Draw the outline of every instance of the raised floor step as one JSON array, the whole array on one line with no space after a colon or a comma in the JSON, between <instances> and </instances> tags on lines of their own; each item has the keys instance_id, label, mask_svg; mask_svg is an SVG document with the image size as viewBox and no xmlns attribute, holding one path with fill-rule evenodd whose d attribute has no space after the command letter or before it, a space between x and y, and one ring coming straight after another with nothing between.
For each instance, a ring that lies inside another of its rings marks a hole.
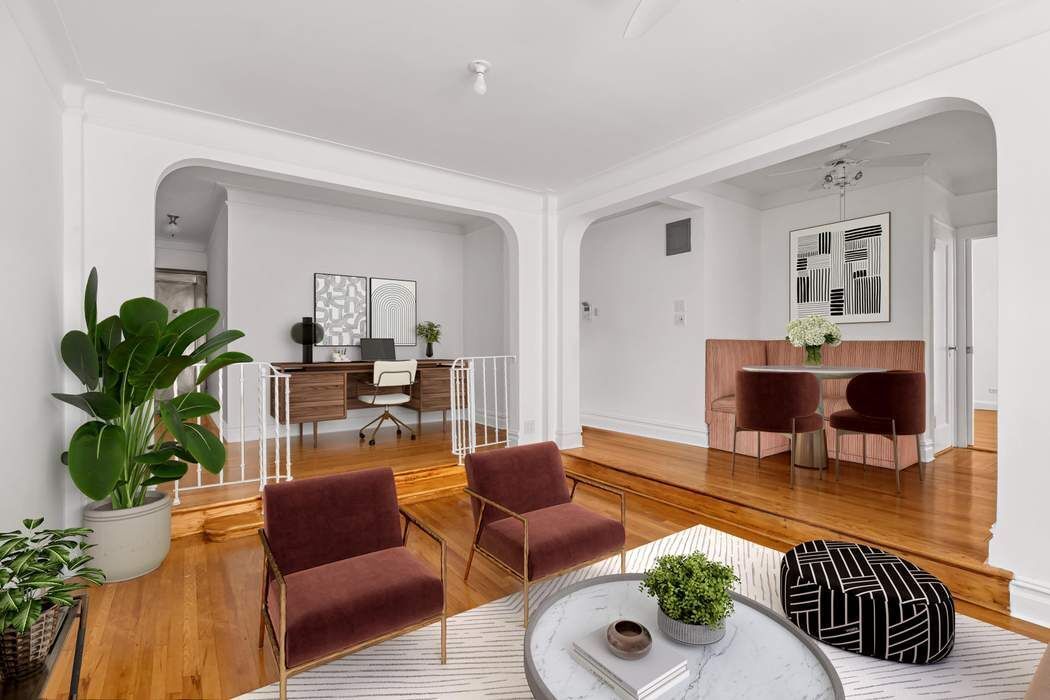
<instances>
[{"instance_id":1,"label":"raised floor step","mask_svg":"<svg viewBox=\"0 0 1050 700\"><path fill-rule=\"evenodd\" d=\"M901 555L942 579L949 587L955 597L994 612L1009 614L1009 587L1013 573L984 563L934 550L900 538L879 537L876 532L852 522L818 522L779 511L755 506L715 491L677 485L637 475L622 466L600 458L583 458L578 450L563 451L563 460L568 469L618 487L630 493L686 510L702 517L708 525L785 551L799 542L816 538L839 539L870 544Z\"/></svg>"},{"instance_id":2,"label":"raised floor step","mask_svg":"<svg viewBox=\"0 0 1050 700\"><path fill-rule=\"evenodd\" d=\"M217 542L222 542L242 537L254 536L256 531L263 526L263 518L259 508L250 511L206 519L203 525L204 536L208 541Z\"/></svg>"},{"instance_id":3,"label":"raised floor step","mask_svg":"<svg viewBox=\"0 0 1050 700\"><path fill-rule=\"evenodd\" d=\"M185 503L172 509L172 539L202 533L211 541L222 541L252 534L262 524L261 509L261 496L254 484L239 484L206 489L207 502L195 502L187 496ZM457 465L442 465L396 472L395 479L399 503L404 505L447 496L460 492L467 483L464 468Z\"/></svg>"}]
</instances>

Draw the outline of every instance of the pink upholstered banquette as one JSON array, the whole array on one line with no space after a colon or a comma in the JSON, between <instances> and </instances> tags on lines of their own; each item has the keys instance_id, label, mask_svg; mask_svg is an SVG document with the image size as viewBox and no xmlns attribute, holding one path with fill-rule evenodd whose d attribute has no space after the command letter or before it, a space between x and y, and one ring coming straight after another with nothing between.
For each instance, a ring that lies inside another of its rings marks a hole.
<instances>
[{"instance_id":1,"label":"pink upholstered banquette","mask_svg":"<svg viewBox=\"0 0 1050 700\"><path fill-rule=\"evenodd\" d=\"M746 365L798 365L803 363L803 351L784 340L753 340L711 339L706 342L705 416L709 432L709 447L729 451L732 447L736 371ZM924 342L911 340L887 341L845 341L838 347L824 347L824 364L838 366L871 367L924 371ZM892 442L877 436L867 436L867 462L871 465L893 469ZM830 380L823 383L824 411L825 416L848 407L845 396L847 380ZM862 436L852 435L843 437L841 459L860 464L862 457ZM762 437L763 457L788 450L788 439L781 434L764 433ZM738 438L737 449L739 454L756 455L756 434L741 432ZM918 462L914 443L901 442L901 467ZM827 429L829 459L835 457L834 430Z\"/></svg>"}]
</instances>

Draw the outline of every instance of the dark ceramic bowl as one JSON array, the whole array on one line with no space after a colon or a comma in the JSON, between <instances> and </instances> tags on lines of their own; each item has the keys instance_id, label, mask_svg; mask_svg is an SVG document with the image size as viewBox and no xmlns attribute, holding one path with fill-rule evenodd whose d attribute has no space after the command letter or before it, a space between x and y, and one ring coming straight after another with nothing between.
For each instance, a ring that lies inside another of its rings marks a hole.
<instances>
[{"instance_id":1,"label":"dark ceramic bowl","mask_svg":"<svg viewBox=\"0 0 1050 700\"><path fill-rule=\"evenodd\" d=\"M606 633L607 642L611 652L616 656L623 659L638 659L647 655L651 649L652 643L652 637L648 629L643 625L634 621L622 619L614 622L608 626Z\"/></svg>"}]
</instances>

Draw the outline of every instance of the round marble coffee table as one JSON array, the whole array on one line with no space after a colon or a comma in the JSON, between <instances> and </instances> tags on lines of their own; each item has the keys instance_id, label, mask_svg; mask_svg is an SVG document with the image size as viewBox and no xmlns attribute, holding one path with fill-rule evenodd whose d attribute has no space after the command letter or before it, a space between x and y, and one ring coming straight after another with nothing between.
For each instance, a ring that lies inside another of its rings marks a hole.
<instances>
[{"instance_id":1,"label":"round marble coffee table","mask_svg":"<svg viewBox=\"0 0 1050 700\"><path fill-rule=\"evenodd\" d=\"M600 577L577 583L549 596L532 616L525 636L524 661L528 684L537 699L619 698L612 689L576 660L571 653L573 642L621 617L641 622L651 630L655 644L670 644L688 659L690 679L673 698L733 699L738 698L832 698L839 700L846 698L837 672L817 645L788 621L762 605L734 593L735 612L727 621L727 633L720 642L704 646L681 645L662 634L657 625L657 601L638 589L642 574L628 574Z\"/></svg>"}]
</instances>

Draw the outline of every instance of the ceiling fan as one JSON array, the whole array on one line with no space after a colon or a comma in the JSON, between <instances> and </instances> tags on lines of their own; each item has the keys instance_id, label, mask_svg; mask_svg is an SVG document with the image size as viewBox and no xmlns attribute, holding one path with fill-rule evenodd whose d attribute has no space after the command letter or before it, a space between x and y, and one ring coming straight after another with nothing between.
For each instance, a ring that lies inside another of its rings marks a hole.
<instances>
[{"instance_id":1,"label":"ceiling fan","mask_svg":"<svg viewBox=\"0 0 1050 700\"><path fill-rule=\"evenodd\" d=\"M876 158L850 158L857 147L842 143L827 155L829 159L818 165L777 172L767 173L767 177L777 177L817 171L824 171L823 176L806 191L830 190L837 189L839 194L840 212L840 220L845 220L845 200L847 188L857 185L864 175L862 167L922 167L932 155L928 153L906 154ZM891 145L888 141L867 138L862 141L884 145Z\"/></svg>"},{"instance_id":2,"label":"ceiling fan","mask_svg":"<svg viewBox=\"0 0 1050 700\"><path fill-rule=\"evenodd\" d=\"M856 158L850 157L859 145L841 144L829 153L826 160L822 164L783 171L768 173L767 177L779 177L809 172L824 171L824 176L810 188L810 191L853 185L863 177L862 167L922 167L932 155L928 153L918 153L870 158ZM889 141L866 138L859 141L885 145L890 145Z\"/></svg>"},{"instance_id":3,"label":"ceiling fan","mask_svg":"<svg viewBox=\"0 0 1050 700\"><path fill-rule=\"evenodd\" d=\"M623 35L625 39L638 39L655 26L680 0L639 0L625 28Z\"/></svg>"}]
</instances>

